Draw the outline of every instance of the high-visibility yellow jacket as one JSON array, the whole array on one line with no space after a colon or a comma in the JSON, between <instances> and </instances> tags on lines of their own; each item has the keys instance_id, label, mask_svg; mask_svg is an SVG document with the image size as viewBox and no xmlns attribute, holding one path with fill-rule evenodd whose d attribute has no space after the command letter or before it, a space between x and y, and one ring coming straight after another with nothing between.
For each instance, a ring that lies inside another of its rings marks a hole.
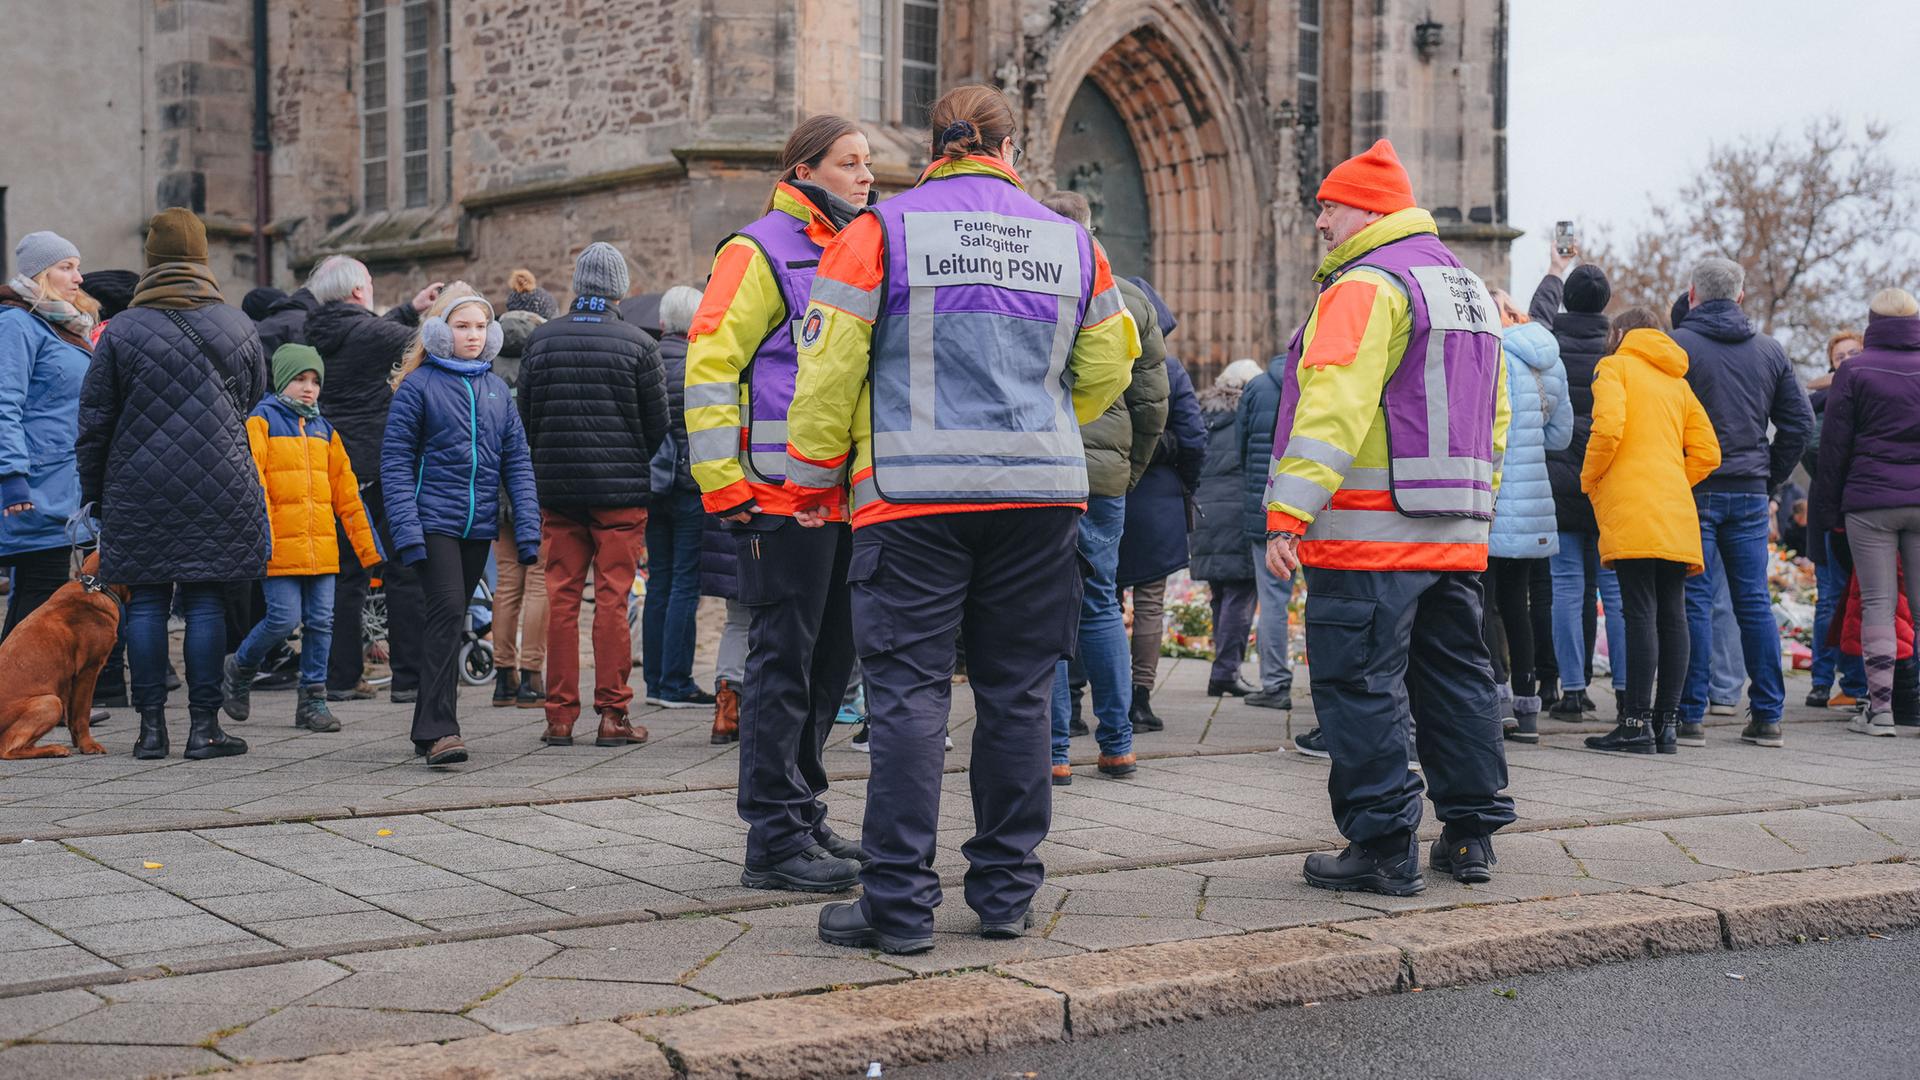
<instances>
[{"instance_id":1,"label":"high-visibility yellow jacket","mask_svg":"<svg viewBox=\"0 0 1920 1080\"><path fill-rule=\"evenodd\" d=\"M821 282L830 282L827 293L865 296L885 287L885 234L879 219L866 213L849 225L824 252L808 317L820 312L823 324L802 336L798 383L788 419L792 460L835 471L852 456L851 482L857 484L871 476L873 468L869 371L875 320L867 314L849 312L824 299ZM1140 354L1139 332L1117 297L1098 307L1108 312L1077 331L1068 361L1075 421L1083 425L1104 413L1130 384L1132 360ZM1032 502L994 503L886 502L884 498L861 506L853 515L854 527L913 516L1037 506ZM991 175L1020 187L1022 181L1010 165L991 157L937 160L922 174L921 183L956 175ZM1109 264L1095 245L1094 297L1116 290ZM836 489L808 488L789 475L787 486L807 503L833 502Z\"/></svg>"},{"instance_id":2,"label":"high-visibility yellow jacket","mask_svg":"<svg viewBox=\"0 0 1920 1080\"><path fill-rule=\"evenodd\" d=\"M1269 480L1291 476L1331 495L1321 512L1348 511L1377 516L1382 526L1374 539L1317 539L1310 528L1318 513L1272 493L1293 485L1270 482L1267 529L1303 534L1299 555L1305 565L1334 569L1381 570L1484 570L1486 566L1486 522L1454 517L1409 517L1397 513L1387 476L1390 461L1382 397L1386 382L1400 368L1413 327L1412 306L1401 284L1391 275L1361 266L1347 272L1321 293L1303 329L1295 372L1300 390L1289 441L1319 448L1318 458L1289 456L1278 442ZM1371 224L1330 251L1314 275L1317 284L1380 246L1417 234L1437 232L1431 214L1416 208L1395 212ZM1492 488L1496 497L1511 414L1503 359L1495 388Z\"/></svg>"},{"instance_id":3,"label":"high-visibility yellow jacket","mask_svg":"<svg viewBox=\"0 0 1920 1080\"><path fill-rule=\"evenodd\" d=\"M735 431L729 452L711 456L694 453L690 471L702 492L703 505L710 513L729 513L755 504L765 513L789 515L799 506L795 496L780 486L749 480L738 458L750 402L747 369L763 341L772 333L785 332L792 317L762 248L749 239L737 235L721 246L688 336L685 376L686 398L685 421L691 447L703 444L700 432ZM807 223L806 235L823 248L837 233L827 216L784 183L774 191L773 209ZM704 404L715 397L701 388L738 387L737 398L724 403ZM843 507L831 505L822 508L834 519L843 519Z\"/></svg>"}]
</instances>

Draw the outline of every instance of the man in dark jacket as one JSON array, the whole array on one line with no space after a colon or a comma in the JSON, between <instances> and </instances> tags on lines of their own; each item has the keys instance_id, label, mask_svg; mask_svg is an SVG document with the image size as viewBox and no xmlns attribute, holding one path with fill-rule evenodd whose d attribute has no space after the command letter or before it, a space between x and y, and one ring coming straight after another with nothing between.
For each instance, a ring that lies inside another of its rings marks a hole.
<instances>
[{"instance_id":1,"label":"man in dark jacket","mask_svg":"<svg viewBox=\"0 0 1920 1080\"><path fill-rule=\"evenodd\" d=\"M256 327L262 342L263 350L269 357L282 344L307 344L306 325L308 319L321 305L307 285L290 294L279 297L270 304L264 317L256 322Z\"/></svg>"},{"instance_id":2,"label":"man in dark jacket","mask_svg":"<svg viewBox=\"0 0 1920 1080\"><path fill-rule=\"evenodd\" d=\"M1277 361L1249 380L1239 400L1235 425L1243 480L1241 515L1242 540L1251 550L1258 601L1257 635L1262 689L1244 699L1250 706L1291 710L1291 672L1288 612L1295 581L1278 577L1266 566L1266 489L1272 461L1272 447L1282 390ZM1309 734L1295 740L1303 751L1324 758L1327 752Z\"/></svg>"},{"instance_id":3,"label":"man in dark jacket","mask_svg":"<svg viewBox=\"0 0 1920 1080\"><path fill-rule=\"evenodd\" d=\"M396 551L387 520L379 478L381 453L392 392L390 377L417 331L420 318L438 296L443 284L435 281L381 317L372 313L373 285L369 270L357 260L336 254L320 261L303 288L318 304L303 324L304 339L322 355L329 376L320 411L341 437L385 551ZM332 702L372 697L372 688L364 683L363 611L370 581L366 568L344 554L336 581L334 635L329 662L328 697ZM419 683L419 640L425 601L416 572L394 560L384 570L392 702L415 702ZM350 551L344 532L340 533L341 552Z\"/></svg>"},{"instance_id":4,"label":"man in dark jacket","mask_svg":"<svg viewBox=\"0 0 1920 1080\"><path fill-rule=\"evenodd\" d=\"M264 577L272 543L266 503L245 432L245 417L267 389L266 365L254 324L225 302L209 266L205 226L192 212L177 207L153 216L145 246L146 268L129 308L113 320L113 333L102 336L81 389L76 454L81 504L99 507L101 578L131 588L123 628L141 729L134 757L159 760L170 754L167 725L168 619L176 594L187 623L184 656L191 722L184 756L198 760L247 753L246 742L223 733L218 723L225 640L224 583Z\"/></svg>"},{"instance_id":5,"label":"man in dark jacket","mask_svg":"<svg viewBox=\"0 0 1920 1080\"><path fill-rule=\"evenodd\" d=\"M1616 575L1599 564L1599 527L1591 504L1579 484L1592 427L1593 405L1592 385L1597 364L1607 352L1611 324L1604 312L1611 300L1610 282L1598 265L1571 266L1578 248L1568 255L1552 254L1549 273L1536 289L1528 312L1532 320L1550 328L1559 346L1574 416L1573 435L1565 450L1547 450L1547 468L1556 506L1559 551L1551 558L1553 650L1558 686L1542 671L1542 697L1550 716L1571 722L1594 717L1596 706L1588 694L1598 627L1595 612L1596 591L1604 607L1615 692L1624 691L1626 643L1622 601Z\"/></svg>"},{"instance_id":6,"label":"man in dark jacket","mask_svg":"<svg viewBox=\"0 0 1920 1080\"><path fill-rule=\"evenodd\" d=\"M576 263L571 311L534 331L524 355L517 397L533 459L546 543L549 602L549 638L546 741L568 746L581 708L578 650L565 645L577 641L579 610L588 567L595 571L593 646L595 670L594 708L600 717L598 746L644 742L646 730L629 726L632 645L625 611L644 537L650 494L650 462L669 434L669 410L659 349L654 339L622 318L616 302L627 294L629 278L625 257L608 243L596 242L583 250Z\"/></svg>"},{"instance_id":7,"label":"man in dark jacket","mask_svg":"<svg viewBox=\"0 0 1920 1080\"><path fill-rule=\"evenodd\" d=\"M1692 644L1678 740L1682 745L1705 746L1704 726L1715 634L1712 616L1717 582L1723 574L1737 617L1750 686L1751 717L1741 740L1768 748L1782 746L1780 723L1784 702L1779 630L1772 616L1767 577L1770 494L1785 483L1812 431L1812 411L1783 348L1772 337L1756 333L1739 305L1743 297L1744 269L1730 260L1709 257L1694 268L1688 297L1689 311L1671 335L1688 354L1687 380L1711 419L1722 450L1722 465L1694 488L1707 572L1687 580L1687 605ZM1776 433L1768 440L1769 422Z\"/></svg>"}]
</instances>

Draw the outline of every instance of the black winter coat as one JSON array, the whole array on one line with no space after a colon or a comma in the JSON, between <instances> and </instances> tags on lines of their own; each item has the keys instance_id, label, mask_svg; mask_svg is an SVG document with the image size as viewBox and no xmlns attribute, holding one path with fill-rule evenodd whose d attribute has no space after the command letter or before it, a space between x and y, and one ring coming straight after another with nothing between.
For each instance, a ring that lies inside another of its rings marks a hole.
<instances>
[{"instance_id":1,"label":"black winter coat","mask_svg":"<svg viewBox=\"0 0 1920 1080\"><path fill-rule=\"evenodd\" d=\"M1236 430L1242 464L1242 536L1246 544L1266 544L1266 487L1271 470L1273 445L1282 390L1279 368L1286 361L1283 355L1270 361L1267 371L1249 382L1242 393L1236 419Z\"/></svg>"},{"instance_id":2,"label":"black winter coat","mask_svg":"<svg viewBox=\"0 0 1920 1080\"><path fill-rule=\"evenodd\" d=\"M1169 385L1167 421L1150 462L1139 483L1126 495L1125 521L1118 556L1116 583L1122 588L1163 579L1189 563L1189 498L1197 484L1207 445L1206 434L1190 376L1179 361L1169 355L1165 362ZM1162 319L1163 332L1169 325L1171 316Z\"/></svg>"},{"instance_id":3,"label":"black winter coat","mask_svg":"<svg viewBox=\"0 0 1920 1080\"><path fill-rule=\"evenodd\" d=\"M269 308L268 313L256 326L265 356L270 360L275 350L281 345L290 343L310 344L305 333L308 318L321 306L307 288L303 287L277 301Z\"/></svg>"},{"instance_id":4,"label":"black winter coat","mask_svg":"<svg viewBox=\"0 0 1920 1080\"><path fill-rule=\"evenodd\" d=\"M239 309L223 304L209 304L179 313L212 350L212 360L160 309L137 307L117 315L97 344L81 393L76 451L82 501L96 503L102 536L100 549L102 577L117 584L243 581L264 576L272 548L267 510L245 428L246 415L268 388L266 367L255 325Z\"/></svg>"},{"instance_id":5,"label":"black winter coat","mask_svg":"<svg viewBox=\"0 0 1920 1080\"><path fill-rule=\"evenodd\" d=\"M1238 399L1244 395L1218 391L1217 387L1208 394L1218 407L1201 412L1208 439L1207 450L1194 500L1198 517L1191 536L1191 576L1197 580L1213 582L1252 581L1254 576L1251 548L1243 530L1244 470L1237 429Z\"/></svg>"},{"instance_id":6,"label":"black winter coat","mask_svg":"<svg viewBox=\"0 0 1920 1080\"><path fill-rule=\"evenodd\" d=\"M1560 312L1564 281L1551 273L1539 283L1530 305L1529 316L1551 330L1557 342L1565 369L1569 399L1575 417L1570 443L1564 450L1547 450L1547 467L1556 507L1556 524L1560 531L1597 535L1600 530L1589 498L1581 491L1580 478L1593 425L1593 380L1598 363L1606 354L1612 324L1604 314Z\"/></svg>"},{"instance_id":7,"label":"black winter coat","mask_svg":"<svg viewBox=\"0 0 1920 1080\"><path fill-rule=\"evenodd\" d=\"M710 514L706 516L702 540L700 567L701 595L738 599L737 574L737 553L732 536L720 523L720 519Z\"/></svg>"},{"instance_id":8,"label":"black winter coat","mask_svg":"<svg viewBox=\"0 0 1920 1080\"><path fill-rule=\"evenodd\" d=\"M1687 380L1712 422L1722 453L1721 466L1695 487L1698 492L1773 493L1788 479L1813 431L1813 414L1782 345L1769 336L1757 333L1734 300L1714 300L1692 308L1671 336L1688 354ZM1769 441L1769 422L1775 431Z\"/></svg>"},{"instance_id":9,"label":"black winter coat","mask_svg":"<svg viewBox=\"0 0 1920 1080\"><path fill-rule=\"evenodd\" d=\"M307 319L308 342L319 352L327 367L319 407L341 437L356 475L364 484L379 478L382 444L393 393L389 379L415 335L419 317L410 304L403 303L382 316L345 300L324 304Z\"/></svg>"},{"instance_id":10,"label":"black winter coat","mask_svg":"<svg viewBox=\"0 0 1920 1080\"><path fill-rule=\"evenodd\" d=\"M668 436L669 418L666 388L658 345L649 335L622 318L613 303L602 298L580 297L570 313L538 327L528 339L516 398L532 455L541 506L557 508L645 507L650 501L650 461Z\"/></svg>"},{"instance_id":11,"label":"black winter coat","mask_svg":"<svg viewBox=\"0 0 1920 1080\"><path fill-rule=\"evenodd\" d=\"M653 458L652 489L655 494L663 494L670 490L692 493L700 491L691 474L688 433L685 424L684 407L685 362L689 342L683 333L663 335L658 342L668 403L669 435Z\"/></svg>"}]
</instances>

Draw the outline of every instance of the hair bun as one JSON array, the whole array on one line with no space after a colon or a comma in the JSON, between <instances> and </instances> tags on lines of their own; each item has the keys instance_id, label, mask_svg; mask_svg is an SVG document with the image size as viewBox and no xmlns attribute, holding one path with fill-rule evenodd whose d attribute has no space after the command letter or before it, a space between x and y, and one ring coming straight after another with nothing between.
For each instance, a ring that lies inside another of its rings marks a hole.
<instances>
[{"instance_id":1,"label":"hair bun","mask_svg":"<svg viewBox=\"0 0 1920 1080\"><path fill-rule=\"evenodd\" d=\"M970 120L961 119L951 123L942 131L940 142L948 156L958 156L971 149L984 149L978 127Z\"/></svg>"}]
</instances>

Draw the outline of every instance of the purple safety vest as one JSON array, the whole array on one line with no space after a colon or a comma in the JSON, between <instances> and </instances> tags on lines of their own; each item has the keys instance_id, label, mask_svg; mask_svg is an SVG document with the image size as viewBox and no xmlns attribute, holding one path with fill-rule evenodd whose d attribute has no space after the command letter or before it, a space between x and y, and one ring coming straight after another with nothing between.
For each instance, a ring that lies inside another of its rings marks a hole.
<instances>
[{"instance_id":1,"label":"purple safety vest","mask_svg":"<svg viewBox=\"0 0 1920 1080\"><path fill-rule=\"evenodd\" d=\"M797 369L797 332L799 315L805 311L822 250L806 232L807 223L777 208L734 234L752 241L765 257L783 298L786 313L782 321L758 346L742 377L748 383L747 440L739 459L745 475L752 482L777 486L784 482L787 463L787 415L793 399Z\"/></svg>"},{"instance_id":2,"label":"purple safety vest","mask_svg":"<svg viewBox=\"0 0 1920 1080\"><path fill-rule=\"evenodd\" d=\"M897 503L1082 502L1087 495L1085 456L1065 374L1080 327L1113 315L1121 301L1116 288L1094 296L1095 253L1088 233L1001 177L960 173L928 182L872 207L885 232L887 266L871 350L872 474L854 485L855 508L879 499Z\"/></svg>"},{"instance_id":3,"label":"purple safety vest","mask_svg":"<svg viewBox=\"0 0 1920 1080\"><path fill-rule=\"evenodd\" d=\"M1381 404L1385 416L1389 466L1385 477L1369 476L1378 470L1348 469L1345 488L1389 490L1399 514L1415 518L1466 518L1490 522L1495 507L1492 480L1498 464L1492 447L1501 352L1500 319L1485 284L1432 233L1420 233L1376 247L1336 270L1321 285L1322 293L1355 269L1372 269L1395 281L1410 300L1412 325L1401 361L1385 383ZM1300 395L1298 372L1306 330L1303 322L1288 347L1274 447L1275 460L1286 456Z\"/></svg>"}]
</instances>

